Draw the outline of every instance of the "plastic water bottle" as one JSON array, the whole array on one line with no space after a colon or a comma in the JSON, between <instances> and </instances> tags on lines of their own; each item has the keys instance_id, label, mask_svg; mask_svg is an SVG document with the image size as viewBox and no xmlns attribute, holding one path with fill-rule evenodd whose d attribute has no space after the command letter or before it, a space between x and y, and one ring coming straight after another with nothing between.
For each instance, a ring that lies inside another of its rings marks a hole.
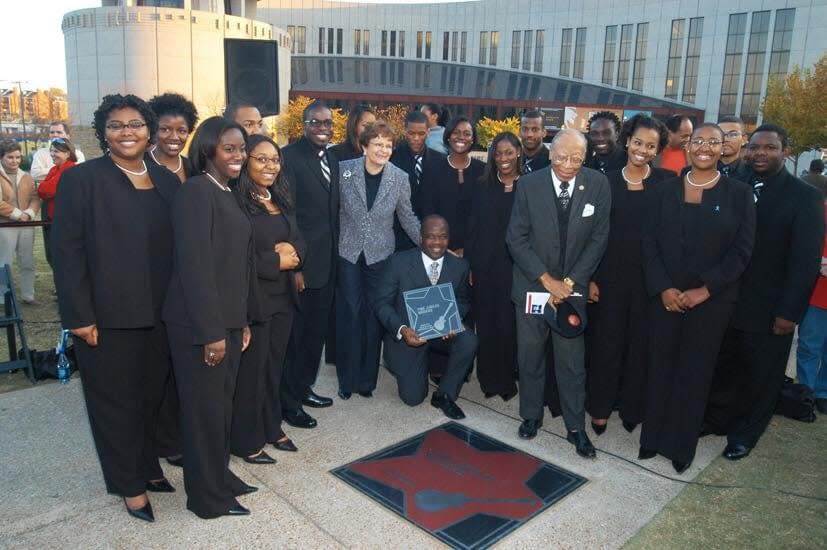
<instances>
[{"instance_id":1,"label":"plastic water bottle","mask_svg":"<svg viewBox=\"0 0 827 550\"><path fill-rule=\"evenodd\" d=\"M60 384L66 384L69 382L71 371L71 366L65 352L67 344L69 331L64 329L62 331L60 340L55 350L58 357L57 364L57 377Z\"/></svg>"}]
</instances>

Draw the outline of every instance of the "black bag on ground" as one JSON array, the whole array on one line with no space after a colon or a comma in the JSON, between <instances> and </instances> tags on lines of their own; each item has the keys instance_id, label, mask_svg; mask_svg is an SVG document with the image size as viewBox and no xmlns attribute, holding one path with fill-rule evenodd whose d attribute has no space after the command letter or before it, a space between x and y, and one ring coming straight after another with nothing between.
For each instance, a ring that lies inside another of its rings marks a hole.
<instances>
[{"instance_id":1,"label":"black bag on ground","mask_svg":"<svg viewBox=\"0 0 827 550\"><path fill-rule=\"evenodd\" d=\"M816 417L814 409L815 405L815 398L812 389L803 384L795 383L793 379L785 376L784 384L779 395L779 398L776 406L775 413L796 420L809 423L815 421Z\"/></svg>"},{"instance_id":2,"label":"black bag on ground","mask_svg":"<svg viewBox=\"0 0 827 550\"><path fill-rule=\"evenodd\" d=\"M38 351L34 349L30 349L35 380L57 379L57 363L58 357L55 348L44 351ZM73 347L72 345L68 345L66 351L66 356L70 363L70 377L77 369L77 364Z\"/></svg>"}]
</instances>

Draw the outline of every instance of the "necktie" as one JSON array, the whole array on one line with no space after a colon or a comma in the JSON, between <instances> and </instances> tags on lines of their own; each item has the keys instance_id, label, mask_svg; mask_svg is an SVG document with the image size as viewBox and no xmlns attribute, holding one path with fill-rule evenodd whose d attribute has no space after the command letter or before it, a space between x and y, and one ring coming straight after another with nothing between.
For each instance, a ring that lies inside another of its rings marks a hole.
<instances>
[{"instance_id":1,"label":"necktie","mask_svg":"<svg viewBox=\"0 0 827 550\"><path fill-rule=\"evenodd\" d=\"M415 155L415 181L418 186L421 181L423 155Z\"/></svg>"},{"instance_id":2,"label":"necktie","mask_svg":"<svg viewBox=\"0 0 827 550\"><path fill-rule=\"evenodd\" d=\"M429 278L432 285L436 285L438 281L439 277L439 262L433 262L430 266Z\"/></svg>"},{"instance_id":3,"label":"necktie","mask_svg":"<svg viewBox=\"0 0 827 550\"><path fill-rule=\"evenodd\" d=\"M560 192L558 196L558 200L563 210L567 210L568 205L570 201L570 196L568 190L569 182L563 180L560 184Z\"/></svg>"},{"instance_id":4,"label":"necktie","mask_svg":"<svg viewBox=\"0 0 827 550\"><path fill-rule=\"evenodd\" d=\"M532 172L533 169L531 165L533 160L533 158L527 158L525 159L524 168L524 173L528 173Z\"/></svg>"},{"instance_id":5,"label":"necktie","mask_svg":"<svg viewBox=\"0 0 827 550\"><path fill-rule=\"evenodd\" d=\"M732 170L731 165L723 165L720 170L721 174L725 176L729 176Z\"/></svg>"},{"instance_id":6,"label":"necktie","mask_svg":"<svg viewBox=\"0 0 827 550\"><path fill-rule=\"evenodd\" d=\"M318 154L320 160L320 164L321 170L326 182L329 188L331 181L331 176L330 169L326 155L326 152L323 148Z\"/></svg>"},{"instance_id":7,"label":"necktie","mask_svg":"<svg viewBox=\"0 0 827 550\"><path fill-rule=\"evenodd\" d=\"M752 182L754 201L757 203L763 190L764 182L757 178L755 178Z\"/></svg>"}]
</instances>

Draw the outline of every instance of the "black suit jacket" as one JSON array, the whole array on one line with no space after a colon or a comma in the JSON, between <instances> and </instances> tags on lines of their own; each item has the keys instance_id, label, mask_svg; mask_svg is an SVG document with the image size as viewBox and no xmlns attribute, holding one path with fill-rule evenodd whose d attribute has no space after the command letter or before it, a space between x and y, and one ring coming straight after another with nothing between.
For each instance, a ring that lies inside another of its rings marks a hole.
<instances>
[{"instance_id":1,"label":"black suit jacket","mask_svg":"<svg viewBox=\"0 0 827 550\"><path fill-rule=\"evenodd\" d=\"M757 215L755 243L751 260L744 274L733 326L738 329L750 332L771 332L775 316L799 323L807 308L812 290L819 273L825 232L823 194L783 169L780 173L767 179L759 200L756 205Z\"/></svg>"},{"instance_id":2,"label":"black suit jacket","mask_svg":"<svg viewBox=\"0 0 827 550\"><path fill-rule=\"evenodd\" d=\"M147 227L142 221L143 213L135 206L137 190L108 155L79 164L62 174L56 198L55 218L51 234L51 243L61 319L65 328L72 329L96 324L106 328L133 328L154 326L155 322L152 299ZM153 162L146 162L149 176L165 201L171 205L179 186L178 177ZM172 245L170 241L169 252L171 265Z\"/></svg>"},{"instance_id":3,"label":"black suit jacket","mask_svg":"<svg viewBox=\"0 0 827 550\"><path fill-rule=\"evenodd\" d=\"M315 147L304 137L282 149L283 169L288 177L295 206L297 223L307 246L307 252L302 265L302 271L307 288L318 289L334 282L339 228L339 189L338 160L328 149L326 153L331 172L331 181L329 187L323 176Z\"/></svg>"},{"instance_id":4,"label":"black suit jacket","mask_svg":"<svg viewBox=\"0 0 827 550\"><path fill-rule=\"evenodd\" d=\"M274 248L277 243L274 234L267 232L271 225L265 222L270 221L270 214L259 213L251 216L255 254L256 284L252 289L251 300L257 302L256 312L261 320L268 320L276 313L291 305L298 307L298 297L295 281L295 270L281 271L280 266L280 257ZM288 236L283 240L293 245L300 259L305 257L307 249L303 238L298 228L295 215L291 213L284 213L284 218L288 226ZM301 269L302 263L296 268Z\"/></svg>"},{"instance_id":5,"label":"black suit jacket","mask_svg":"<svg viewBox=\"0 0 827 550\"><path fill-rule=\"evenodd\" d=\"M423 216L422 193L423 186L426 179L433 177L440 164L446 157L442 153L426 147L423 153L422 170L419 185L416 181L414 156L406 142L402 142L394 151L390 161L395 165L407 173L411 192L411 204L414 212L421 221ZM399 221L398 216L394 216L394 231L396 239L396 251L417 247L404 230Z\"/></svg>"},{"instance_id":6,"label":"black suit jacket","mask_svg":"<svg viewBox=\"0 0 827 550\"><path fill-rule=\"evenodd\" d=\"M403 298L403 292L410 290L432 286L422 260L422 251L418 248L395 253L391 256L383 272L377 292L374 306L377 317L388 333L394 336L402 325L411 326ZM452 283L460 315L464 319L470 310L471 291L468 282L469 265L465 260L446 253L437 284Z\"/></svg>"}]
</instances>

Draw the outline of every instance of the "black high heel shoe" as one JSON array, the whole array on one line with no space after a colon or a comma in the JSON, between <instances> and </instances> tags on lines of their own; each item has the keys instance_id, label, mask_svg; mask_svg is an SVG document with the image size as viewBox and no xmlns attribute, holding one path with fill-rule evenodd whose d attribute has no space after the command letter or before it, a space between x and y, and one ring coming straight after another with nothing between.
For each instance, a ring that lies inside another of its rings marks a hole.
<instances>
[{"instance_id":1,"label":"black high heel shoe","mask_svg":"<svg viewBox=\"0 0 827 550\"><path fill-rule=\"evenodd\" d=\"M602 434L606 431L607 425L608 424L599 425L601 424L595 424L592 420L591 425L596 435L598 435L598 436Z\"/></svg>"},{"instance_id":2,"label":"black high heel shoe","mask_svg":"<svg viewBox=\"0 0 827 550\"><path fill-rule=\"evenodd\" d=\"M124 503L127 511L129 515L138 519L148 522L154 522L155 519L151 505L149 501L141 508L137 509L130 509L126 502L126 498L124 498Z\"/></svg>"},{"instance_id":3,"label":"black high heel shoe","mask_svg":"<svg viewBox=\"0 0 827 550\"><path fill-rule=\"evenodd\" d=\"M678 474L682 474L688 469L692 462L684 462L673 460L672 463L673 467Z\"/></svg>"},{"instance_id":4,"label":"black high heel shoe","mask_svg":"<svg viewBox=\"0 0 827 550\"><path fill-rule=\"evenodd\" d=\"M253 456L247 456L243 458L244 462L251 464L264 465L275 464L277 461L270 456L262 449L259 453Z\"/></svg>"},{"instance_id":5,"label":"black high heel shoe","mask_svg":"<svg viewBox=\"0 0 827 550\"><path fill-rule=\"evenodd\" d=\"M291 452L297 452L298 450L294 443L288 437L286 440L273 442L272 444L276 449L280 451Z\"/></svg>"},{"instance_id":6,"label":"black high heel shoe","mask_svg":"<svg viewBox=\"0 0 827 550\"><path fill-rule=\"evenodd\" d=\"M647 449L640 447L639 451L638 460L645 460L653 458L657 455L657 452L653 450Z\"/></svg>"},{"instance_id":7,"label":"black high heel shoe","mask_svg":"<svg viewBox=\"0 0 827 550\"><path fill-rule=\"evenodd\" d=\"M151 480L146 482L146 490L153 492L168 493L172 493L176 491L175 487L171 485L171 483L165 478L155 481Z\"/></svg>"},{"instance_id":8,"label":"black high heel shoe","mask_svg":"<svg viewBox=\"0 0 827 550\"><path fill-rule=\"evenodd\" d=\"M622 423L623 427L627 432L632 433L635 429L638 423L634 423L623 420Z\"/></svg>"}]
</instances>

